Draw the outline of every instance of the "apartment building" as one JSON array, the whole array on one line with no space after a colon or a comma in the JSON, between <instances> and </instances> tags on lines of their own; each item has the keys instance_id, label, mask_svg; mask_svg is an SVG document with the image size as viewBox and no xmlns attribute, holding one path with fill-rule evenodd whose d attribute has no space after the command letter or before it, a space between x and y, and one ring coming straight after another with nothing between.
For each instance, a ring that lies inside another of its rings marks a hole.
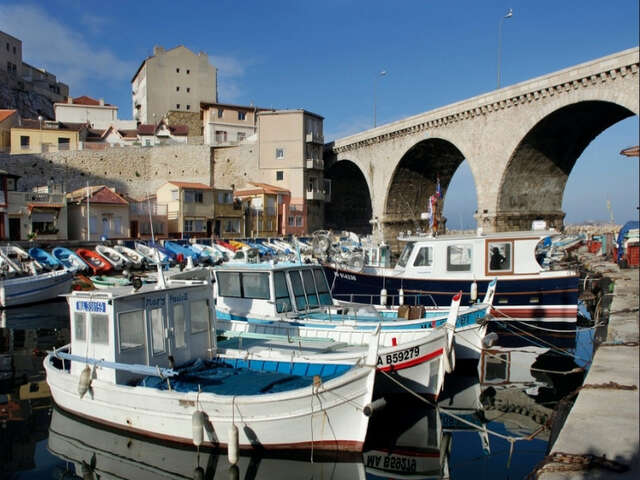
<instances>
[{"instance_id":1,"label":"apartment building","mask_svg":"<svg viewBox=\"0 0 640 480\"><path fill-rule=\"evenodd\" d=\"M281 236L290 233L285 226L285 220L290 198L289 190L276 186L258 182L248 182L248 185L234 192L234 197L242 202L242 210L244 214L244 237L266 237Z\"/></svg>"},{"instance_id":2,"label":"apartment building","mask_svg":"<svg viewBox=\"0 0 640 480\"><path fill-rule=\"evenodd\" d=\"M88 127L86 124L72 123L65 123L40 119L23 119L18 126L11 128L11 154L22 154L41 153L53 151L61 151L76 150L80 149L80 141L85 139Z\"/></svg>"},{"instance_id":3,"label":"apartment building","mask_svg":"<svg viewBox=\"0 0 640 480\"><path fill-rule=\"evenodd\" d=\"M130 229L131 238L136 239L151 239L166 238L168 233L168 217L166 204L157 204L157 195L154 194L143 197L137 198L126 196L129 203Z\"/></svg>"},{"instance_id":4,"label":"apartment building","mask_svg":"<svg viewBox=\"0 0 640 480\"><path fill-rule=\"evenodd\" d=\"M166 50L160 46L154 46L153 55L143 61L131 80L132 86L133 117L136 122L144 124L158 124L170 111L185 112L199 112L201 102L212 103L217 102L217 69L209 63L208 55L204 51L197 54L181 45L172 49Z\"/></svg>"},{"instance_id":5,"label":"apartment building","mask_svg":"<svg viewBox=\"0 0 640 480\"><path fill-rule=\"evenodd\" d=\"M213 234L214 220L214 188L202 183L170 181L159 188L156 193L158 204L167 204L168 226L168 235L173 238L192 237L209 237Z\"/></svg>"},{"instance_id":6,"label":"apartment building","mask_svg":"<svg viewBox=\"0 0 640 480\"><path fill-rule=\"evenodd\" d=\"M118 107L107 103L102 99L97 100L87 96L75 97L77 98L67 97L66 102L60 102L54 103L55 120L64 123L84 123L89 124L93 129L104 130L112 126L118 129L136 129L136 122L132 120L118 120Z\"/></svg>"},{"instance_id":7,"label":"apartment building","mask_svg":"<svg viewBox=\"0 0 640 480\"><path fill-rule=\"evenodd\" d=\"M310 233L324 226L324 203L331 200L331 181L324 178L323 145L323 117L305 110L277 110L257 112L258 136L258 161L260 177L266 182L290 192L290 202L282 216L286 223L286 232L299 235Z\"/></svg>"},{"instance_id":8,"label":"apartment building","mask_svg":"<svg viewBox=\"0 0 640 480\"><path fill-rule=\"evenodd\" d=\"M214 190L214 213L215 217L213 235L219 238L237 238L242 236L244 232L242 223L243 219L243 213L242 202L234 200L234 193L232 188L216 187Z\"/></svg>"},{"instance_id":9,"label":"apartment building","mask_svg":"<svg viewBox=\"0 0 640 480\"><path fill-rule=\"evenodd\" d=\"M214 103L206 103L202 102L200 107L202 119L204 144L215 146L222 146L235 145L248 140L252 140L257 131L257 113L270 110L251 106L242 106L230 104Z\"/></svg>"}]
</instances>

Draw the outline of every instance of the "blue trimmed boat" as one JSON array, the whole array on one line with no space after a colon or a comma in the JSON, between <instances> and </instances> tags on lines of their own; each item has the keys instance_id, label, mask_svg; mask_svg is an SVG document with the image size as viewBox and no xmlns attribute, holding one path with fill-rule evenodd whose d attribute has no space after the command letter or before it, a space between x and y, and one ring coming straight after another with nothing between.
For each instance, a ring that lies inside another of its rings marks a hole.
<instances>
[{"instance_id":1,"label":"blue trimmed boat","mask_svg":"<svg viewBox=\"0 0 640 480\"><path fill-rule=\"evenodd\" d=\"M71 250L65 247L55 247L51 252L54 257L60 262L61 262L66 269L80 271L85 271L90 269L90 267L78 254Z\"/></svg>"},{"instance_id":2,"label":"blue trimmed boat","mask_svg":"<svg viewBox=\"0 0 640 480\"><path fill-rule=\"evenodd\" d=\"M62 262L45 250L41 248L37 247L33 247L28 250L29 255L35 260L39 262L51 270L65 268Z\"/></svg>"},{"instance_id":3,"label":"blue trimmed boat","mask_svg":"<svg viewBox=\"0 0 640 480\"><path fill-rule=\"evenodd\" d=\"M195 264L200 260L200 254L191 249L187 246L184 246L175 242L169 241L164 241L164 248L170 252L172 252L178 259L178 255L182 255L182 257L185 261L190 257Z\"/></svg>"}]
</instances>

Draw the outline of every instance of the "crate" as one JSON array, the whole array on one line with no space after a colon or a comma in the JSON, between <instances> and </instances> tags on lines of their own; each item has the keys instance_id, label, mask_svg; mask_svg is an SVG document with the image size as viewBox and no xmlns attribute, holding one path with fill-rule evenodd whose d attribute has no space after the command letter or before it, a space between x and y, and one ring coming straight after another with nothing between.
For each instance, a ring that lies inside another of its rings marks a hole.
<instances>
[{"instance_id":1,"label":"crate","mask_svg":"<svg viewBox=\"0 0 640 480\"><path fill-rule=\"evenodd\" d=\"M633 245L628 245L626 255L627 265L631 267L636 267L640 266L640 245L637 244Z\"/></svg>"}]
</instances>

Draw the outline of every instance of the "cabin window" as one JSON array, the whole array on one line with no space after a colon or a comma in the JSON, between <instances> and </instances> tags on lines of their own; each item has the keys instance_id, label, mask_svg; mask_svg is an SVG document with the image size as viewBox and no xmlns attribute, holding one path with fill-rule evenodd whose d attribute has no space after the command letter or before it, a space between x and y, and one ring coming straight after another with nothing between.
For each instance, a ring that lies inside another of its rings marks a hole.
<instances>
[{"instance_id":1,"label":"cabin window","mask_svg":"<svg viewBox=\"0 0 640 480\"><path fill-rule=\"evenodd\" d=\"M74 335L76 341L86 341L86 316L84 313L74 312Z\"/></svg>"},{"instance_id":2,"label":"cabin window","mask_svg":"<svg viewBox=\"0 0 640 480\"><path fill-rule=\"evenodd\" d=\"M511 242L488 242L488 252L489 272L507 272L512 270L512 247Z\"/></svg>"},{"instance_id":3,"label":"cabin window","mask_svg":"<svg viewBox=\"0 0 640 480\"><path fill-rule=\"evenodd\" d=\"M421 247L417 254L413 265L416 267L427 266L431 266L433 261L432 247Z\"/></svg>"},{"instance_id":4,"label":"cabin window","mask_svg":"<svg viewBox=\"0 0 640 480\"><path fill-rule=\"evenodd\" d=\"M268 300L270 298L269 283L269 273L245 273L247 272L241 274L242 280L243 294L243 298L262 299Z\"/></svg>"},{"instance_id":5,"label":"cabin window","mask_svg":"<svg viewBox=\"0 0 640 480\"><path fill-rule=\"evenodd\" d=\"M332 305L332 300L329 288L326 279L322 270L320 269L313 269L313 272L316 283L317 290L319 294L320 304L323 305Z\"/></svg>"},{"instance_id":6,"label":"cabin window","mask_svg":"<svg viewBox=\"0 0 640 480\"><path fill-rule=\"evenodd\" d=\"M173 304L173 321L174 325L175 345L176 348L181 348L185 346L185 333L186 329L185 325L184 304Z\"/></svg>"},{"instance_id":7,"label":"cabin window","mask_svg":"<svg viewBox=\"0 0 640 480\"><path fill-rule=\"evenodd\" d=\"M143 347L145 342L144 319L144 310L139 310L135 311L118 314L120 350L125 350Z\"/></svg>"},{"instance_id":8,"label":"cabin window","mask_svg":"<svg viewBox=\"0 0 640 480\"><path fill-rule=\"evenodd\" d=\"M109 339L108 336L108 316L106 315L93 314L91 317L91 342L95 344L108 344Z\"/></svg>"},{"instance_id":9,"label":"cabin window","mask_svg":"<svg viewBox=\"0 0 640 480\"><path fill-rule=\"evenodd\" d=\"M291 282L296 303L297 310L305 310L307 306L307 303L303 285L302 280L300 276L299 271L290 271L290 278Z\"/></svg>"},{"instance_id":10,"label":"cabin window","mask_svg":"<svg viewBox=\"0 0 640 480\"><path fill-rule=\"evenodd\" d=\"M160 354L165 352L164 332L164 328L163 309L161 308L151 309L149 313L151 322L152 340L152 350L154 355Z\"/></svg>"},{"instance_id":11,"label":"cabin window","mask_svg":"<svg viewBox=\"0 0 640 480\"><path fill-rule=\"evenodd\" d=\"M451 245L447 247L447 271L471 271L471 267L472 249L470 245Z\"/></svg>"},{"instance_id":12,"label":"cabin window","mask_svg":"<svg viewBox=\"0 0 640 480\"><path fill-rule=\"evenodd\" d=\"M242 296L240 276L240 272L218 272L217 275L219 295L223 297L236 297L241 298Z\"/></svg>"},{"instance_id":13,"label":"cabin window","mask_svg":"<svg viewBox=\"0 0 640 480\"><path fill-rule=\"evenodd\" d=\"M276 309L277 313L288 312L292 310L291 299L290 299L288 287L286 282L285 273L280 271L274 273L274 281L275 293Z\"/></svg>"},{"instance_id":14,"label":"cabin window","mask_svg":"<svg viewBox=\"0 0 640 480\"><path fill-rule=\"evenodd\" d=\"M318 296L316 291L312 272L309 270L302 270L302 276L306 294L307 294L307 299L310 307L317 307L319 303Z\"/></svg>"},{"instance_id":15,"label":"cabin window","mask_svg":"<svg viewBox=\"0 0 640 480\"><path fill-rule=\"evenodd\" d=\"M397 264L400 267L405 267L407 264L409 258L413 249L414 243L415 242L408 242L404 249L403 250Z\"/></svg>"},{"instance_id":16,"label":"cabin window","mask_svg":"<svg viewBox=\"0 0 640 480\"><path fill-rule=\"evenodd\" d=\"M190 305L191 331L192 334L207 331L209 327L209 309L207 303L205 299L191 302Z\"/></svg>"}]
</instances>

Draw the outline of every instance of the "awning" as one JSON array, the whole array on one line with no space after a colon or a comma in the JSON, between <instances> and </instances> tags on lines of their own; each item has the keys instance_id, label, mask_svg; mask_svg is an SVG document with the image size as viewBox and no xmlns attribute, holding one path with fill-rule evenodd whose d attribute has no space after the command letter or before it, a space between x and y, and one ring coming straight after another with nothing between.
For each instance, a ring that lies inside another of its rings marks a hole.
<instances>
[{"instance_id":1,"label":"awning","mask_svg":"<svg viewBox=\"0 0 640 480\"><path fill-rule=\"evenodd\" d=\"M30 214L33 211L41 211L45 212L58 210L64 207L64 204L54 204L34 203L27 203L27 208Z\"/></svg>"}]
</instances>

